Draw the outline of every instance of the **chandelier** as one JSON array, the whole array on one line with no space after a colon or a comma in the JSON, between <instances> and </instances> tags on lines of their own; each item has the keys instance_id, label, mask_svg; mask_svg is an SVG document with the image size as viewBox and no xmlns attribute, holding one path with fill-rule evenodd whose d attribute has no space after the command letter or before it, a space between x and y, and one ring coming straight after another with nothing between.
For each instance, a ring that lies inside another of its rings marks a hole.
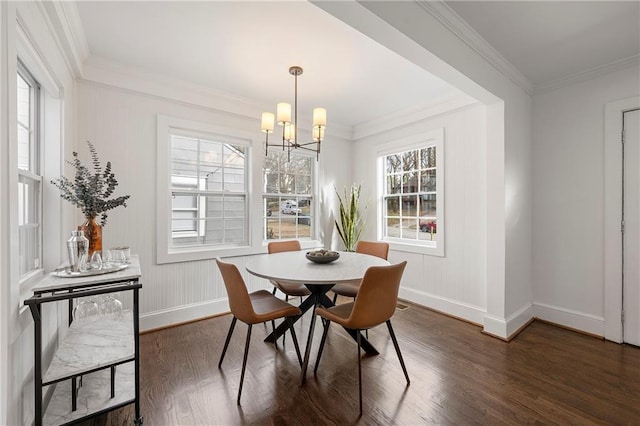
<instances>
[{"instance_id":1,"label":"chandelier","mask_svg":"<svg viewBox=\"0 0 640 426\"><path fill-rule=\"evenodd\" d=\"M302 143L297 137L298 125L297 120L298 116L297 99L297 93L298 77L303 73L303 69L298 66L290 66L289 73L295 77L294 94L294 110L293 123L291 120L291 104L287 103L278 103L276 112L277 116L269 112L263 112L261 128L262 132L266 133L265 140L265 155L268 155L268 147L273 146L282 147L283 152L286 148L289 162L290 154L293 149L300 149L316 152L317 160L319 159L321 141L323 140L326 126L326 108L313 108L312 136L311 141ZM277 119L278 124L282 127L282 144L278 143L269 143L269 133L274 133L274 119Z\"/></svg>"}]
</instances>

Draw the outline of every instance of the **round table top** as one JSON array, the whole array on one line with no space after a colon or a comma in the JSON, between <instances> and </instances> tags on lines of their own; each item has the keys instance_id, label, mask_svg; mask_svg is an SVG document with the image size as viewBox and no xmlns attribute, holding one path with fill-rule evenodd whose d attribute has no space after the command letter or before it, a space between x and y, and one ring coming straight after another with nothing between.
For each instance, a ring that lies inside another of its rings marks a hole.
<instances>
[{"instance_id":1,"label":"round table top","mask_svg":"<svg viewBox=\"0 0 640 426\"><path fill-rule=\"evenodd\" d=\"M299 282L305 284L326 284L353 281L362 279L367 269L372 266L388 266L389 262L375 256L352 252L340 252L340 257L335 261L325 264L316 264L305 258L306 251L293 251L280 253L259 255L251 257L246 266L247 271L259 277L278 281Z\"/></svg>"}]
</instances>

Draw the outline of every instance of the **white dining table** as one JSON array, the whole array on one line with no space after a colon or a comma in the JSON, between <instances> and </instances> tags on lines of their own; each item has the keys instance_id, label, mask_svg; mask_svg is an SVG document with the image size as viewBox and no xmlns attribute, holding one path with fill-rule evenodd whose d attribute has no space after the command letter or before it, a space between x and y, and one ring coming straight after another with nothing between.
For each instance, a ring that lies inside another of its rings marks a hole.
<instances>
[{"instance_id":1,"label":"white dining table","mask_svg":"<svg viewBox=\"0 0 640 426\"><path fill-rule=\"evenodd\" d=\"M335 305L325 294L337 283L350 282L362 279L367 269L373 266L386 266L390 263L383 259L370 255L352 252L340 252L340 258L330 263L322 264L314 263L307 259L304 251L295 251L253 256L246 264L246 270L256 276L271 280L302 283L312 292L299 306L303 315L308 309L313 309L313 312L304 357L301 376L301 382L305 381L316 320L315 310L317 306L330 307ZM274 330L264 341L268 342L275 342L288 328L287 324L283 323ZM377 355L378 351L361 335L361 348L368 354ZM357 331L345 329L355 340ZM297 321L300 316L293 319Z\"/></svg>"}]
</instances>

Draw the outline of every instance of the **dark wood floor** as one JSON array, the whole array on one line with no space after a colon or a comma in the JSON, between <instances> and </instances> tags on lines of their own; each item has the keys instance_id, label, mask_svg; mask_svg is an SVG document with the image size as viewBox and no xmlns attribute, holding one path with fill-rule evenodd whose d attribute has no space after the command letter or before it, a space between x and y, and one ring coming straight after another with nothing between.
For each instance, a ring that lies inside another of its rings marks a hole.
<instances>
[{"instance_id":1,"label":"dark wood floor","mask_svg":"<svg viewBox=\"0 0 640 426\"><path fill-rule=\"evenodd\" d=\"M540 322L533 323L508 344L483 334L480 328L411 304L408 309L396 312L393 322L411 379L411 385L407 386L385 326L369 331L370 341L381 351L379 356L363 357L364 415L358 419L357 366L355 343L338 327L332 327L317 376L313 376L312 365L306 384L300 387L298 381L300 369L289 337L284 349L262 341L269 330L261 325L254 328L241 406L235 405L247 327L239 322L221 371L216 367L231 317L228 315L141 335L141 379L142 409L145 425L316 424L470 424L640 424L640 349L604 341ZM92 425L131 425L134 409L129 406L88 423ZM301 345L305 343L310 317L306 316L295 326ZM312 358L314 362L321 329L318 321Z\"/></svg>"}]
</instances>

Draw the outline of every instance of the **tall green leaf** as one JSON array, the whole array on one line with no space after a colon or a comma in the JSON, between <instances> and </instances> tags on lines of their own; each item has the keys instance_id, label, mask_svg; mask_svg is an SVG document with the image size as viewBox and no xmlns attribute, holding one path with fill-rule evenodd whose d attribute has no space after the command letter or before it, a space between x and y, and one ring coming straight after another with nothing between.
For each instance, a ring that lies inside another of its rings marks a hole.
<instances>
[{"instance_id":1,"label":"tall green leaf","mask_svg":"<svg viewBox=\"0 0 640 426\"><path fill-rule=\"evenodd\" d=\"M336 229L347 251L355 251L355 247L360 237L364 227L364 222L363 218L360 214L359 209L361 190L361 185L357 185L353 184L349 189L349 193L345 187L343 196L334 188L339 201L339 216L340 222L335 220Z\"/></svg>"}]
</instances>

